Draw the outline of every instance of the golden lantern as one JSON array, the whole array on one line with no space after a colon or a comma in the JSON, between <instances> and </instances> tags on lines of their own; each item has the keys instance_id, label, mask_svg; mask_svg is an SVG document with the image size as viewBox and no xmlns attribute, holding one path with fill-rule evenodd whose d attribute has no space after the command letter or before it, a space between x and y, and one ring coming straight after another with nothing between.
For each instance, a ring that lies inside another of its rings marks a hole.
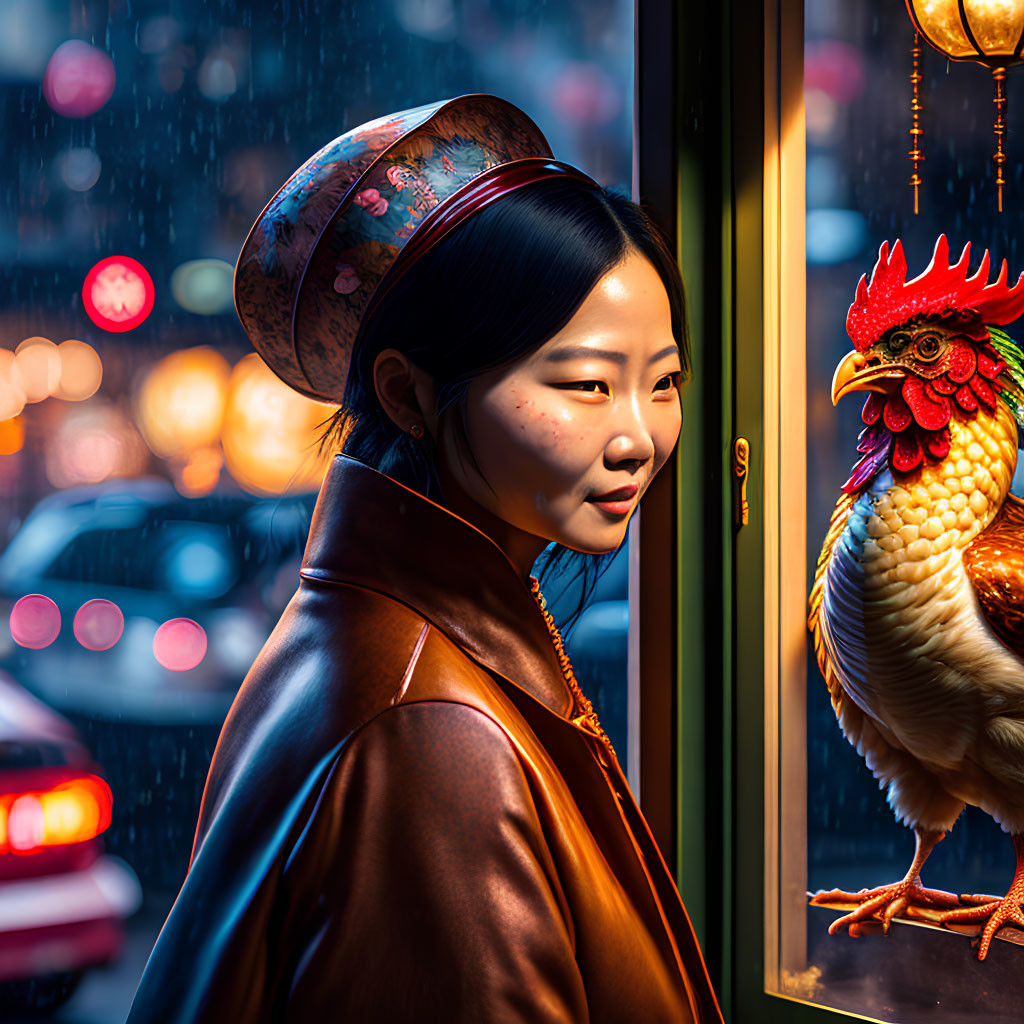
<instances>
[{"instance_id":1,"label":"golden lantern","mask_svg":"<svg viewBox=\"0 0 1024 1024\"><path fill-rule=\"evenodd\" d=\"M906 0L907 9L918 33L934 48L951 60L977 62L992 68L996 91L995 99L996 115L994 127L997 148L994 157L998 195L998 210L1002 212L1005 155L1003 145L1006 128L1006 107L1005 80L1007 67L1021 62L1024 43L1024 0ZM921 156L915 135L915 151L910 154L915 163ZM917 183L912 179L916 198ZM915 106L917 101L915 81Z\"/></svg>"}]
</instances>

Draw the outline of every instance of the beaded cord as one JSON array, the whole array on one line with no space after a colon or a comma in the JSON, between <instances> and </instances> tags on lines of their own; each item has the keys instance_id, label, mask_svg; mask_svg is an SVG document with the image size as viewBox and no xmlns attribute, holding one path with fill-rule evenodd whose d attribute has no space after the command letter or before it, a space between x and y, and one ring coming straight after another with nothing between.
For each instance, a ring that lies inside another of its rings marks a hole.
<instances>
[{"instance_id":1,"label":"beaded cord","mask_svg":"<svg viewBox=\"0 0 1024 1024\"><path fill-rule=\"evenodd\" d=\"M614 748L601 725L591 702L583 693L575 677L569 657L565 651L560 633L547 607L537 579L530 576L530 589L539 607L552 640L564 678L573 697L574 705L573 724L597 737L615 757Z\"/></svg>"}]
</instances>

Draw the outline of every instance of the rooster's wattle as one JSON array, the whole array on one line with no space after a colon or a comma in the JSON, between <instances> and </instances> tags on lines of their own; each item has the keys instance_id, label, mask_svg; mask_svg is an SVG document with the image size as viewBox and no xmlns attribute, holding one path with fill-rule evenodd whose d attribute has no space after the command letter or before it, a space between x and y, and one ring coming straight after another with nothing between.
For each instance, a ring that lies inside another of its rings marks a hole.
<instances>
[{"instance_id":1,"label":"rooster's wattle","mask_svg":"<svg viewBox=\"0 0 1024 1024\"><path fill-rule=\"evenodd\" d=\"M932 907L944 923L984 922L977 955L983 960L995 933L1005 924L1024 925L1024 503L1010 493L1020 435L1024 437L1024 353L999 328L1024 314L1024 275L1008 288L1005 265L991 284L987 251L976 274L968 276L969 244L951 267L947 241L941 236L927 271L909 282L901 244L883 244L869 285L862 277L846 323L854 348L834 373L832 402L855 390L867 391L858 461L842 490L818 563L809 616L818 659L840 726L881 784L896 815L918 837L915 858L904 880L859 893L818 893L812 903L844 902L856 908L832 924L831 931L879 917L885 925L911 905ZM986 810L1014 839L1017 873L1005 898L967 906L950 894L921 887L920 870L933 847L954 824L966 802Z\"/></svg>"}]
</instances>

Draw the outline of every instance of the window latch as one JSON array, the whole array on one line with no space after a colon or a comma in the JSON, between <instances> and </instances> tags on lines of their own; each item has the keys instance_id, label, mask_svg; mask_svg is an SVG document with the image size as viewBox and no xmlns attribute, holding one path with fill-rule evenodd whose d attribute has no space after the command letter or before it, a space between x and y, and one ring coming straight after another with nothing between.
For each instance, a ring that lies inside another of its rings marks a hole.
<instances>
[{"instance_id":1,"label":"window latch","mask_svg":"<svg viewBox=\"0 0 1024 1024\"><path fill-rule=\"evenodd\" d=\"M743 437L739 437L734 441L733 450L733 475L737 478L739 485L739 497L737 513L737 524L744 527L749 521L749 504L747 498L747 482L750 446L748 440Z\"/></svg>"}]
</instances>

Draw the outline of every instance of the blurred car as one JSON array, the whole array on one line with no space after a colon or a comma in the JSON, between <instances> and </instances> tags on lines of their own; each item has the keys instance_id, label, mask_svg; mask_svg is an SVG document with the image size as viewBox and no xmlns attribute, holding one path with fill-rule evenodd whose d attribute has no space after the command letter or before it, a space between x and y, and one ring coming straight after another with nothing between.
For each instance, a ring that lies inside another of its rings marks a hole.
<instances>
[{"instance_id":1,"label":"blurred car","mask_svg":"<svg viewBox=\"0 0 1024 1024\"><path fill-rule=\"evenodd\" d=\"M313 494L267 499L241 494L214 494L199 498L181 497L167 481L145 478L70 489L50 495L36 505L0 557L0 613L7 619L17 599L37 592L55 601L61 616L61 632L55 641L39 651L17 647L8 633L0 636L0 665L12 671L26 687L62 712L151 723L220 724L240 683L298 584L298 571L315 498ZM154 655L153 639L160 624L179 617L197 621L206 636L207 652L196 667L181 672L163 666ZM96 598L116 603L124 618L124 633L109 650L89 650L77 641L71 625L80 606Z\"/></svg>"},{"instance_id":2,"label":"blurred car","mask_svg":"<svg viewBox=\"0 0 1024 1024\"><path fill-rule=\"evenodd\" d=\"M101 835L109 825L112 805L111 790L70 724L15 683L8 674L0 672L0 1007L4 1011L53 1009L69 997L85 969L111 961L122 944L122 919L138 909L142 892L132 871L120 861L104 855Z\"/></svg>"},{"instance_id":3,"label":"blurred car","mask_svg":"<svg viewBox=\"0 0 1024 1024\"><path fill-rule=\"evenodd\" d=\"M108 849L134 864L146 891L176 891L187 868L203 787L219 730L236 691L295 589L316 494L271 498L216 493L199 498L184 498L166 481L144 477L64 490L44 498L32 509L0 557L0 667L76 725L119 796L106 837ZM35 592L55 601L61 617L59 636L41 650L18 646L5 626L16 601ZM162 666L154 654L153 639L161 623L183 617L199 623L208 641L205 655L196 667L181 672ZM88 650L74 637L73 622L79 607L97 597L115 603L124 615L124 633L109 650Z\"/></svg>"}]
</instances>

